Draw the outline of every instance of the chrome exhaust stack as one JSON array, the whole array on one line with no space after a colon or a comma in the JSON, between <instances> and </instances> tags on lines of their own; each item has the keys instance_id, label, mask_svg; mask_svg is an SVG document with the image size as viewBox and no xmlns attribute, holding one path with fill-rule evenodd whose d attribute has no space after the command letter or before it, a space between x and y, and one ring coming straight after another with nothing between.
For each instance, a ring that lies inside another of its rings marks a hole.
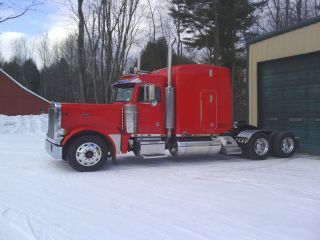
<instances>
[{"instance_id":1,"label":"chrome exhaust stack","mask_svg":"<svg viewBox=\"0 0 320 240\"><path fill-rule=\"evenodd\" d=\"M168 86L167 86L165 91L166 105L166 127L168 131L167 135L170 139L172 131L174 128L175 113L175 109L174 105L175 97L174 89L172 86L172 46L175 42L173 40L168 46L168 58L167 62L168 64L167 68L168 74L167 72L168 80Z\"/></svg>"}]
</instances>

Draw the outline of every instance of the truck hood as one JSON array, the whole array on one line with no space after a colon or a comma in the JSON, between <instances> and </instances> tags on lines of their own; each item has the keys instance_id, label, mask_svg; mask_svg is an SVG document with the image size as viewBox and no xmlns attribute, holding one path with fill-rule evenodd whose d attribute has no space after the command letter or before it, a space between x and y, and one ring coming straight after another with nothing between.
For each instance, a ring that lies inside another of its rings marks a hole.
<instances>
[{"instance_id":1,"label":"truck hood","mask_svg":"<svg viewBox=\"0 0 320 240\"><path fill-rule=\"evenodd\" d=\"M70 132L77 129L81 128L85 128L102 132L106 134L118 134L121 132L122 124L122 115L123 103L111 104L76 104L62 103L61 106L62 116L61 127L69 131Z\"/></svg>"}]
</instances>

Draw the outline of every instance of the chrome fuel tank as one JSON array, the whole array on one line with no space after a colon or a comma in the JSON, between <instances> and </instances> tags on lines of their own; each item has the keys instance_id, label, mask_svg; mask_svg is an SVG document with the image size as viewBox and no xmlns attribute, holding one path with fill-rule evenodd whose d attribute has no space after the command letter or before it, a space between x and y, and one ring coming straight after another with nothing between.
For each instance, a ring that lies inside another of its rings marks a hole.
<instances>
[{"instance_id":1,"label":"chrome fuel tank","mask_svg":"<svg viewBox=\"0 0 320 240\"><path fill-rule=\"evenodd\" d=\"M222 148L220 139L212 139L214 140L202 141L177 141L177 155L196 155L201 154L203 155L216 154L220 152Z\"/></svg>"}]
</instances>

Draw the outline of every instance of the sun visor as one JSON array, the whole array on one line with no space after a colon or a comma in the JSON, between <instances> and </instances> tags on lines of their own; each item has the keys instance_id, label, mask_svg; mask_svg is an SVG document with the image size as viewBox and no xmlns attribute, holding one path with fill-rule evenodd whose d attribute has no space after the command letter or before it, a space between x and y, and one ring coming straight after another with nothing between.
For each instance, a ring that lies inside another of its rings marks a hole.
<instances>
[{"instance_id":1,"label":"sun visor","mask_svg":"<svg viewBox=\"0 0 320 240\"><path fill-rule=\"evenodd\" d=\"M112 86L115 87L125 88L126 87L131 87L135 84L137 83L141 83L142 82L141 79L140 79L136 77L135 78L120 80L113 84Z\"/></svg>"}]
</instances>

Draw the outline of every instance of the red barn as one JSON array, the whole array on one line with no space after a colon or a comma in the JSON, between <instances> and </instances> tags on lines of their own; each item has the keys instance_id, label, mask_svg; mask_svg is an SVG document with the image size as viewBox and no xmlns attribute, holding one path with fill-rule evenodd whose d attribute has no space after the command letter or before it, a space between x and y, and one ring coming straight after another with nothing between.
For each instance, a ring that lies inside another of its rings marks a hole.
<instances>
[{"instance_id":1,"label":"red barn","mask_svg":"<svg viewBox=\"0 0 320 240\"><path fill-rule=\"evenodd\" d=\"M1 69L0 70L0 114L9 115L25 115L45 113L47 112L49 101L31 91L22 85L14 79Z\"/></svg>"}]
</instances>

